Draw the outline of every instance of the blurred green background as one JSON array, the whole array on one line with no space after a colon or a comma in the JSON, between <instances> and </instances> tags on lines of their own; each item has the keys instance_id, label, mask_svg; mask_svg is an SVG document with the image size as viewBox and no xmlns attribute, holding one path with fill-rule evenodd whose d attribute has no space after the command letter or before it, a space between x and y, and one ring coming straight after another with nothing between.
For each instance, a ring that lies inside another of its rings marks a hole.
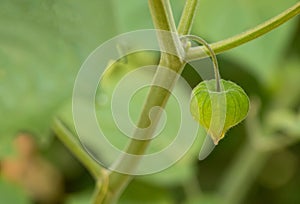
<instances>
[{"instance_id":1,"label":"blurred green background","mask_svg":"<svg viewBox=\"0 0 300 204\"><path fill-rule=\"evenodd\" d=\"M0 0L0 159L1 163L0 192L0 200L4 203L57 203L80 204L89 203L94 187L93 179L84 168L70 153L56 137L51 128L53 117L58 114L62 114L67 124L72 127L71 116L68 111L74 80L81 65L90 53L102 43L118 34L139 29L153 28L147 2L139 0L93 0L89 1L27 0ZM224 79L231 80L242 86L251 98L252 106L248 119L239 126L232 128L209 157L203 161L197 161L197 155L200 148L196 143L183 160L168 170L154 175L138 177L129 185L119 203L203 203L207 204L224 203L256 203L292 204L300 202L300 177L298 173L300 169L300 109L300 20L298 16L282 26L262 37L218 56L221 74ZM224 1L210 0L202 0L193 27L192 33L201 36L209 42L219 41L252 27L276 15L297 2L296 0L265 1L253 0L228 0ZM142 56L128 56L128 65L121 62L115 66L122 71L151 62L158 62L158 55L145 52ZM171 0L175 19L178 22L185 1L181 0ZM182 75L194 86L200 81L187 66ZM199 136L206 134L201 130ZM172 138L172 133L167 134Z\"/></svg>"}]
</instances>

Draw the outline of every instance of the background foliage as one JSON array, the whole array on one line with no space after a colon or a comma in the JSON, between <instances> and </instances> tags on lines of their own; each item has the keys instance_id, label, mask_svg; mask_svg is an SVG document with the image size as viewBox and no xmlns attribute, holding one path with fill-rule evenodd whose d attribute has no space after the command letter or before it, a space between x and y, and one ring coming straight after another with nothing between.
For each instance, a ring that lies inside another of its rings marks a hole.
<instances>
[{"instance_id":1,"label":"background foliage","mask_svg":"<svg viewBox=\"0 0 300 204\"><path fill-rule=\"evenodd\" d=\"M300 99L300 18L295 18L279 28L260 38L219 56L222 77L240 84L250 96L260 103L257 116L249 120L250 126L257 123L254 129L246 130L245 123L231 130L211 155L205 161L197 161L197 152L200 148L196 143L188 155L178 164L164 172L149 176L138 177L128 188L121 199L121 203L200 203L219 203L222 198L232 199L231 193L235 197L231 203L242 201L244 203L300 203L300 197L297 191L300 186L299 167L299 146L297 142L300 137L299 125L300 121L299 109ZM92 193L93 181L83 167L78 163L55 137L50 128L53 116L59 112L71 128L70 115L68 111L74 81L79 68L90 52L106 40L118 34L138 29L153 28L147 2L138 0L86 1L70 1L46 0L40 1L0 0L0 160L17 156L16 150L12 144L18 132L23 131L30 132L37 141L41 156L52 163L63 175L66 195L65 203L87 203ZM192 32L211 42L217 41L241 32L266 20L292 5L296 0L282 0L275 3L271 0L259 1L247 0L243 1L233 0L222 1L212 0L202 0ZM3 175L0 180L0 200L6 203L32 203L23 188L8 181ZM284 137L281 144L294 138L288 147L284 147L275 140L277 147L266 153L248 148L250 139L266 145L273 144L273 138L279 134ZM120 63L116 65L122 70L140 65L145 56L133 56L127 65ZM172 4L176 20L178 20L184 4L183 0L173 0ZM183 74L194 86L200 79L195 79L187 68ZM248 179L243 180L243 172L248 163L250 169ZM239 185L238 181L245 181L240 189L229 186ZM155 55L148 60L158 60ZM107 88L115 81L108 81ZM253 154L252 158L243 155Z\"/></svg>"}]
</instances>

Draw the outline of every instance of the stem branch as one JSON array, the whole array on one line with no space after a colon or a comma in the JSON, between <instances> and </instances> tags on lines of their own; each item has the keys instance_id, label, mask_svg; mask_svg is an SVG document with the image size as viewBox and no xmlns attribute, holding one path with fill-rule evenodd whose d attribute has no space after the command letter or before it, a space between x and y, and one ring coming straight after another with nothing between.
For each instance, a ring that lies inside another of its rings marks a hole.
<instances>
[{"instance_id":1,"label":"stem branch","mask_svg":"<svg viewBox=\"0 0 300 204\"><path fill-rule=\"evenodd\" d=\"M179 35L185 35L189 33L190 33L191 28L193 23L194 17L195 17L197 8L199 4L199 0L187 0L185 6L179 23L178 28L177 30Z\"/></svg>"},{"instance_id":2,"label":"stem branch","mask_svg":"<svg viewBox=\"0 0 300 204\"><path fill-rule=\"evenodd\" d=\"M284 11L280 14L261 24L247 31L221 41L211 44L211 48L213 49L216 54L218 54L231 49L257 38L269 32L278 27L292 18L296 16L300 13L300 2L296 3L296 4ZM187 54L187 61L191 61L207 57L208 51L205 47L201 46L200 47L196 47L189 49L189 52Z\"/></svg>"}]
</instances>

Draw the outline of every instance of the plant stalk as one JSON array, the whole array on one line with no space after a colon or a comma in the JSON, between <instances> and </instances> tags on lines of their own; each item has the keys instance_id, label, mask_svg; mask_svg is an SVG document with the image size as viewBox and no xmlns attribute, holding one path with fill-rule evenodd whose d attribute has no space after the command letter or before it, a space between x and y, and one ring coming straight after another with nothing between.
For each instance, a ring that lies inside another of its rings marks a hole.
<instances>
[{"instance_id":1,"label":"plant stalk","mask_svg":"<svg viewBox=\"0 0 300 204\"><path fill-rule=\"evenodd\" d=\"M300 2L299 2L287 9L278 15L259 25L240 34L234 36L212 44L210 46L214 51L217 54L221 53L228 50L232 49L241 45L257 38L273 30L286 22L296 16L300 13ZM198 46L200 47L196 47L189 49L186 58L187 61L191 61L204 58L209 54L208 50L204 47L202 46Z\"/></svg>"},{"instance_id":2,"label":"plant stalk","mask_svg":"<svg viewBox=\"0 0 300 204\"><path fill-rule=\"evenodd\" d=\"M199 0L187 0L181 17L177 30L178 34L181 35L185 35L189 34L192 27L192 26L196 13L199 4Z\"/></svg>"},{"instance_id":3,"label":"plant stalk","mask_svg":"<svg viewBox=\"0 0 300 204\"><path fill-rule=\"evenodd\" d=\"M157 30L158 39L161 49L161 50L170 51L169 53L165 52L161 52L161 58L153 80L153 84L163 84L168 90L172 90L179 76L174 74L170 77L170 73L165 71L166 67L170 69L174 72L180 75L185 64L182 60L184 52L178 35L177 34L176 28L169 0L149 0L148 2L154 25ZM165 107L171 93L165 89L158 86L152 86L149 91L147 98L142 110L137 126L139 128L147 128L150 124L151 126L147 132L143 132L144 135L140 135L142 131L135 131L133 139L131 139L125 151L127 153L137 155L143 155L145 152L151 141L150 139L146 140L138 140L134 138L151 138L160 119L162 111L157 111L152 116L152 121L150 120L149 115L150 110L154 107L161 107L161 110ZM108 192L102 203L115 203L118 199L125 187L126 187L133 177L131 175L123 174L116 172L112 172L109 176L109 181ZM137 166L139 161L132 161L128 159L122 159L122 155L117 166L122 166L122 169L126 168L128 172L133 172ZM189 17L181 21L183 23L186 21L190 21L189 18L193 18L194 14L190 14ZM189 28L185 27L182 32L184 33L188 32ZM163 33L159 31L159 30L168 31ZM176 55L168 54L170 53L176 53ZM194 2L193 0L188 2ZM184 13L188 13L186 10Z\"/></svg>"},{"instance_id":4,"label":"plant stalk","mask_svg":"<svg viewBox=\"0 0 300 204\"><path fill-rule=\"evenodd\" d=\"M203 45L208 51L213 63L214 72L216 84L216 91L219 92L221 91L221 87L220 83L221 78L220 74L219 69L217 58L215 53L210 46L205 40L198 36L192 35L187 35L183 36L184 39L188 38L189 39L197 42Z\"/></svg>"}]
</instances>

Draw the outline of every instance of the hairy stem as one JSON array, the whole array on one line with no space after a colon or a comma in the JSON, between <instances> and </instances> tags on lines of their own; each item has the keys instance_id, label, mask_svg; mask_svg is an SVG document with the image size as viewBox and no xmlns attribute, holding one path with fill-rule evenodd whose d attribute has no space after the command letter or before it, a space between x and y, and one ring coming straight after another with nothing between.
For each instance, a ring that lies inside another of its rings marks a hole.
<instances>
[{"instance_id":1,"label":"hairy stem","mask_svg":"<svg viewBox=\"0 0 300 204\"><path fill-rule=\"evenodd\" d=\"M218 54L228 50L232 49L252 40L253 40L269 32L278 27L292 18L296 16L300 13L300 1L293 6L289 8L280 14L261 24L247 31L229 38L212 44L211 43L211 47L217 55ZM187 61L191 61L207 57L208 51L205 47L202 46L198 47L191 48L187 54Z\"/></svg>"}]
</instances>

